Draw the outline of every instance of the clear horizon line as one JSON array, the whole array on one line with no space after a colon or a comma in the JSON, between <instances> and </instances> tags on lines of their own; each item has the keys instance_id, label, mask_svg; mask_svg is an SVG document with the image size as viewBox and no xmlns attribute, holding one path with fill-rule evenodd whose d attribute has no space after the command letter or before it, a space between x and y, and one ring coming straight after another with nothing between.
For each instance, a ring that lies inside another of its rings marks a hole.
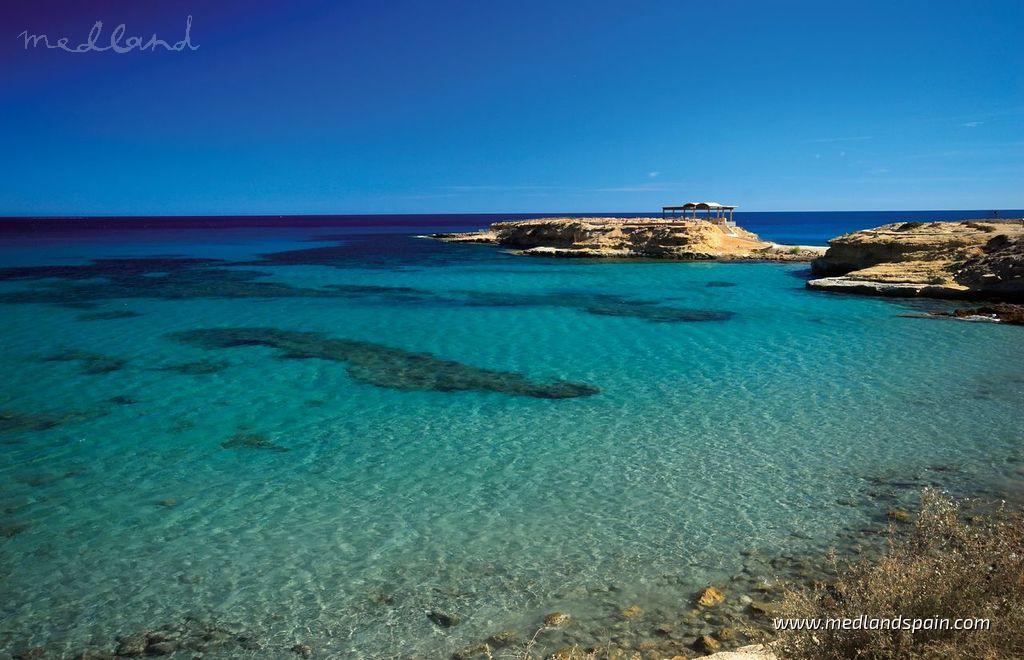
<instances>
[{"instance_id":1,"label":"clear horizon line","mask_svg":"<svg viewBox=\"0 0 1024 660\"><path fill-rule=\"evenodd\" d=\"M447 216L468 215L562 215L585 214L589 215L646 214L661 215L661 209L637 211L466 211L448 212L329 212L325 213L311 212L287 213L201 213L179 214L124 214L98 213L76 214L0 214L0 220L49 219L68 219L107 218L111 219L124 218L273 218L300 217L383 216ZM987 208L960 208L844 209L782 209L765 210L757 209L737 210L736 214L745 213L870 213L889 212L893 213L914 212L1019 211L1024 212L1024 205L1017 207Z\"/></svg>"}]
</instances>

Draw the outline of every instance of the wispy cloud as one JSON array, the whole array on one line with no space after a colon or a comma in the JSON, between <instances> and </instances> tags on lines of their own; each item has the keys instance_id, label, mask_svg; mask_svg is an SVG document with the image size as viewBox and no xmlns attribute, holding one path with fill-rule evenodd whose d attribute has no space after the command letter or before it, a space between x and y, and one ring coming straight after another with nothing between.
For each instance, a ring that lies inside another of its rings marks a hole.
<instances>
[{"instance_id":1,"label":"wispy cloud","mask_svg":"<svg viewBox=\"0 0 1024 660\"><path fill-rule=\"evenodd\" d=\"M962 124L962 126L970 128L978 127L984 123L983 121L970 121Z\"/></svg>"},{"instance_id":2,"label":"wispy cloud","mask_svg":"<svg viewBox=\"0 0 1024 660\"><path fill-rule=\"evenodd\" d=\"M850 137L835 137L821 138L806 140L809 143L826 143L849 142L854 142L865 141L874 139L874 136L852 136Z\"/></svg>"},{"instance_id":3,"label":"wispy cloud","mask_svg":"<svg viewBox=\"0 0 1024 660\"><path fill-rule=\"evenodd\" d=\"M656 178L660 175L660 171L652 171L648 173L648 177L652 178Z\"/></svg>"}]
</instances>

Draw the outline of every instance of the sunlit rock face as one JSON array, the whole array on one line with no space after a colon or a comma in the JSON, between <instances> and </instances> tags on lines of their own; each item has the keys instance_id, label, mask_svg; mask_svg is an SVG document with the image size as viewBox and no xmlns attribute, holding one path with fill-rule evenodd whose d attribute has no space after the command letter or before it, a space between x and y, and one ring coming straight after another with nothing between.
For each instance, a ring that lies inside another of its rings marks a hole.
<instances>
[{"instance_id":1,"label":"sunlit rock face","mask_svg":"<svg viewBox=\"0 0 1024 660\"><path fill-rule=\"evenodd\" d=\"M808 283L808 287L826 290L886 295L961 298L1024 298L1024 221L969 220L958 222L916 222L896 223L844 235L831 240L826 254L812 263L812 271L821 277Z\"/></svg>"},{"instance_id":2,"label":"sunlit rock face","mask_svg":"<svg viewBox=\"0 0 1024 660\"><path fill-rule=\"evenodd\" d=\"M778 246L741 227L724 225L706 221L657 218L546 218L497 222L480 231L430 235L435 238L455 243L489 243L517 250L526 255L557 257L672 259L686 261L727 260L809 261L822 253L817 249L797 246Z\"/></svg>"},{"instance_id":3,"label":"sunlit rock face","mask_svg":"<svg viewBox=\"0 0 1024 660\"><path fill-rule=\"evenodd\" d=\"M502 222L493 223L489 228L476 232L431 235L430 237L449 242L474 243L491 243L518 250L522 254L537 256L599 258L634 258L688 260L745 260L808 261L820 255L819 249L802 246L781 246L762 240L755 234L740 227L699 220L653 218L583 217L564 217Z\"/></svg>"}]
</instances>

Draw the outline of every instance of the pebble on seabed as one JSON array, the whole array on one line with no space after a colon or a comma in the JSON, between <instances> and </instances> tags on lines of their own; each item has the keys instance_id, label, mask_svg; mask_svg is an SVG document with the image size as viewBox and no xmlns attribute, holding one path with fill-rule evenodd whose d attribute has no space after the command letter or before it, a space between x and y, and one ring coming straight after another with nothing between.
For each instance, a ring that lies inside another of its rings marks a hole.
<instances>
[{"instance_id":1,"label":"pebble on seabed","mask_svg":"<svg viewBox=\"0 0 1024 660\"><path fill-rule=\"evenodd\" d=\"M545 616L544 623L546 627L558 628L565 627L570 622L571 617L568 613L560 612L553 612Z\"/></svg>"},{"instance_id":2,"label":"pebble on seabed","mask_svg":"<svg viewBox=\"0 0 1024 660\"><path fill-rule=\"evenodd\" d=\"M701 590L697 596L696 603L701 607L714 607L724 602L725 596L722 591L713 586L708 586Z\"/></svg>"}]
</instances>

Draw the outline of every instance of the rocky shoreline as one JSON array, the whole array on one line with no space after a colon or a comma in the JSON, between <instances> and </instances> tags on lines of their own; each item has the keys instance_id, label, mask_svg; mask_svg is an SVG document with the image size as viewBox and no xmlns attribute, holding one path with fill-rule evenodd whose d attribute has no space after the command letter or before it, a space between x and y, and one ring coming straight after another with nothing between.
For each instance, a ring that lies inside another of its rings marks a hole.
<instances>
[{"instance_id":1,"label":"rocky shoreline","mask_svg":"<svg viewBox=\"0 0 1024 660\"><path fill-rule=\"evenodd\" d=\"M896 223L843 235L830 240L827 252L812 263L812 273L818 277L807 282L807 288L826 291L900 297L923 297L972 300L1024 301L1024 220L966 220L957 222L912 222Z\"/></svg>"},{"instance_id":2,"label":"rocky shoreline","mask_svg":"<svg viewBox=\"0 0 1024 660\"><path fill-rule=\"evenodd\" d=\"M588 217L560 217L494 223L487 228L476 232L431 234L426 237L449 242L494 244L511 249L518 254L531 256L634 259L784 261L808 261L823 255L824 248L809 246L787 246L764 241L755 234L740 227L704 221L654 218Z\"/></svg>"},{"instance_id":3,"label":"rocky shoreline","mask_svg":"<svg viewBox=\"0 0 1024 660\"><path fill-rule=\"evenodd\" d=\"M1002 220L982 219L951 222L902 222L854 232L831 239L828 247L781 245L769 242L740 227L700 220L606 217L558 217L494 223L476 232L430 234L425 237L452 243L478 243L502 246L522 255L575 258L811 262L812 279L805 286L822 291L893 297L915 297L1008 303L1024 302L1024 219ZM1005 305L975 314L966 310L955 317L982 316L1017 324L1023 311Z\"/></svg>"}]
</instances>

